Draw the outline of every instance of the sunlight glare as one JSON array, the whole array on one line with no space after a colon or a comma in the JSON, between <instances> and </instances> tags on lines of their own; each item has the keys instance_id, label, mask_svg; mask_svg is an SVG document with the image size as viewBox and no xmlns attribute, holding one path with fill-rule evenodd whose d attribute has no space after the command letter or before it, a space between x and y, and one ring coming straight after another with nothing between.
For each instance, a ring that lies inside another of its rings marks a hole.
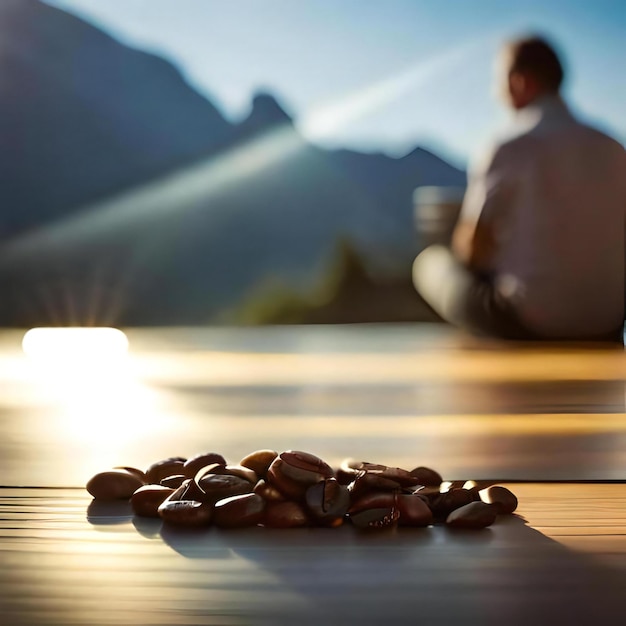
<instances>
[{"instance_id":1,"label":"sunlight glare","mask_svg":"<svg viewBox=\"0 0 626 626\"><path fill-rule=\"evenodd\" d=\"M38 361L50 361L58 365L74 365L82 366L95 364L100 365L116 362L124 358L127 354L129 345L127 337L120 329L111 328L63 327L65 328L35 328L28 331L24 336L22 343L22 349L27 356Z\"/></svg>"},{"instance_id":2,"label":"sunlight glare","mask_svg":"<svg viewBox=\"0 0 626 626\"><path fill-rule=\"evenodd\" d=\"M298 127L305 136L314 141L330 137L340 129L359 119L376 112L385 106L389 105L433 79L440 78L443 73L451 71L462 62L467 62L468 55L476 52L483 41L478 42L474 40L455 47L435 56L418 61L406 69L392 76L366 86L315 109L298 121Z\"/></svg>"},{"instance_id":3,"label":"sunlight glare","mask_svg":"<svg viewBox=\"0 0 626 626\"><path fill-rule=\"evenodd\" d=\"M129 351L129 341L124 332L115 328L66 327L62 328L35 328L28 331L23 338L22 347L27 358L34 393L57 417L44 427L52 428L51 437L62 432L64 438L80 445L89 447L91 458L107 458L128 446L136 445L150 433L154 435L171 427L170 420L160 410L157 393L145 385L137 378Z\"/></svg>"}]
</instances>

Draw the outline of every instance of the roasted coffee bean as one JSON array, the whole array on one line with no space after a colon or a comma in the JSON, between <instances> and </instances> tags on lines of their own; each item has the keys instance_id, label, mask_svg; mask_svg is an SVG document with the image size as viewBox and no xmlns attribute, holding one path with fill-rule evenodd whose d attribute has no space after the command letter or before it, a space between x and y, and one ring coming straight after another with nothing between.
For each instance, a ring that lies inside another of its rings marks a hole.
<instances>
[{"instance_id":1,"label":"roasted coffee bean","mask_svg":"<svg viewBox=\"0 0 626 626\"><path fill-rule=\"evenodd\" d=\"M496 507L499 514L512 514L516 509L518 505L517 497L508 489L502 486L494 485L485 489L480 492L480 496L483 501L488 504L492 504Z\"/></svg>"},{"instance_id":2,"label":"roasted coffee bean","mask_svg":"<svg viewBox=\"0 0 626 626\"><path fill-rule=\"evenodd\" d=\"M380 508L396 508L396 494L392 492L370 492L365 494L352 503L349 508L348 514L352 515L366 510Z\"/></svg>"},{"instance_id":3,"label":"roasted coffee bean","mask_svg":"<svg viewBox=\"0 0 626 626\"><path fill-rule=\"evenodd\" d=\"M259 479L259 477L253 469L239 465L228 465L224 467L224 473L226 473L243 478L249 482L253 485L257 483Z\"/></svg>"},{"instance_id":4,"label":"roasted coffee bean","mask_svg":"<svg viewBox=\"0 0 626 626\"><path fill-rule=\"evenodd\" d=\"M114 500L123 499L128 500L139 487L143 486L143 481L136 475L125 470L119 469L115 469L96 474L88 482L86 486L87 491L96 499L101 500Z\"/></svg>"},{"instance_id":5,"label":"roasted coffee bean","mask_svg":"<svg viewBox=\"0 0 626 626\"><path fill-rule=\"evenodd\" d=\"M281 470L284 475L294 481L308 486L316 483L323 479L333 477L333 471L331 467L321 459L312 454L300 451L287 451L280 454L273 464L279 459L282 461Z\"/></svg>"},{"instance_id":6,"label":"roasted coffee bean","mask_svg":"<svg viewBox=\"0 0 626 626\"><path fill-rule=\"evenodd\" d=\"M187 491L191 482L189 479L186 479L180 486L174 489L168 498L168 500L175 501L189 499L193 499L187 496Z\"/></svg>"},{"instance_id":7,"label":"roasted coffee bean","mask_svg":"<svg viewBox=\"0 0 626 626\"><path fill-rule=\"evenodd\" d=\"M218 463L214 463L203 467L197 472L193 478L193 479L197 484L205 476L210 474L213 475L222 475L224 474L223 470L225 466Z\"/></svg>"},{"instance_id":8,"label":"roasted coffee bean","mask_svg":"<svg viewBox=\"0 0 626 626\"><path fill-rule=\"evenodd\" d=\"M216 525L222 528L241 528L254 526L262 521L266 505L265 500L260 496L254 493L230 497L219 501L215 504L214 519Z\"/></svg>"},{"instance_id":9,"label":"roasted coffee bean","mask_svg":"<svg viewBox=\"0 0 626 626\"><path fill-rule=\"evenodd\" d=\"M149 484L159 484L162 479L170 476L185 473L183 472L184 460L180 457L174 457L172 458L166 459L153 463L146 471L146 482Z\"/></svg>"},{"instance_id":10,"label":"roasted coffee bean","mask_svg":"<svg viewBox=\"0 0 626 626\"><path fill-rule=\"evenodd\" d=\"M201 490L197 483L192 479L186 479L185 483L183 483L184 487L184 491L179 499L184 500L193 500L205 503L206 502L214 503L211 499L206 496L205 492Z\"/></svg>"},{"instance_id":11,"label":"roasted coffee bean","mask_svg":"<svg viewBox=\"0 0 626 626\"><path fill-rule=\"evenodd\" d=\"M395 481L402 488L414 487L420 484L418 479L405 470L400 468L388 467L383 470L365 470L367 473L374 474L382 478Z\"/></svg>"},{"instance_id":12,"label":"roasted coffee bean","mask_svg":"<svg viewBox=\"0 0 626 626\"><path fill-rule=\"evenodd\" d=\"M119 469L124 470L138 477L144 484L147 482L145 473L141 470L137 468L133 467L125 466L117 466L112 469Z\"/></svg>"},{"instance_id":13,"label":"roasted coffee bean","mask_svg":"<svg viewBox=\"0 0 626 626\"><path fill-rule=\"evenodd\" d=\"M211 524L213 516L213 507L209 505L199 502L190 500L179 500L173 501L167 500L159 506L158 512L163 521L169 524L188 527L194 527L207 526Z\"/></svg>"},{"instance_id":14,"label":"roasted coffee bean","mask_svg":"<svg viewBox=\"0 0 626 626\"><path fill-rule=\"evenodd\" d=\"M259 480L255 486L253 491L264 499L268 502L278 502L286 500L285 496L275 487L271 485L264 480Z\"/></svg>"},{"instance_id":15,"label":"roasted coffee bean","mask_svg":"<svg viewBox=\"0 0 626 626\"><path fill-rule=\"evenodd\" d=\"M421 485L411 490L411 493L415 495L419 495L424 498L431 499L440 495L439 487L435 487L421 486Z\"/></svg>"},{"instance_id":16,"label":"roasted coffee bean","mask_svg":"<svg viewBox=\"0 0 626 626\"><path fill-rule=\"evenodd\" d=\"M309 485L294 480L288 476L282 471L285 464L278 456L269 467L267 475L267 482L274 487L288 499L299 500L303 500L307 489Z\"/></svg>"},{"instance_id":17,"label":"roasted coffee bean","mask_svg":"<svg viewBox=\"0 0 626 626\"><path fill-rule=\"evenodd\" d=\"M399 525L404 526L408 526L423 527L428 526L433 523L434 517L426 499L416 495L396 494L396 503L399 513Z\"/></svg>"},{"instance_id":18,"label":"roasted coffee bean","mask_svg":"<svg viewBox=\"0 0 626 626\"><path fill-rule=\"evenodd\" d=\"M187 460L183 466L183 473L188 478L194 478L199 471L203 468L210 465L216 464L225 466L227 463L223 456L217 453L210 452L197 455Z\"/></svg>"},{"instance_id":19,"label":"roasted coffee bean","mask_svg":"<svg viewBox=\"0 0 626 626\"><path fill-rule=\"evenodd\" d=\"M453 481L443 481L440 487L440 493L444 493L453 489L462 489L467 481L457 480Z\"/></svg>"},{"instance_id":20,"label":"roasted coffee bean","mask_svg":"<svg viewBox=\"0 0 626 626\"><path fill-rule=\"evenodd\" d=\"M459 488L455 488L431 498L431 508L436 517L446 518L453 511L469 503L474 502L474 496L470 491Z\"/></svg>"},{"instance_id":21,"label":"roasted coffee bean","mask_svg":"<svg viewBox=\"0 0 626 626\"><path fill-rule=\"evenodd\" d=\"M200 489L205 495L203 499L205 503L214 503L225 498L237 495L240 495L252 492L253 486L250 482L238 476L227 474L228 475L207 474L201 478L197 484Z\"/></svg>"},{"instance_id":22,"label":"roasted coffee bean","mask_svg":"<svg viewBox=\"0 0 626 626\"><path fill-rule=\"evenodd\" d=\"M362 529L382 529L396 526L399 518L399 510L393 506L389 507L368 509L354 514L350 514L349 518L356 527Z\"/></svg>"},{"instance_id":23,"label":"roasted coffee bean","mask_svg":"<svg viewBox=\"0 0 626 626\"><path fill-rule=\"evenodd\" d=\"M344 486L340 485L335 478L330 478L309 487L306 492L305 497L307 508L312 517L318 522L322 524L334 525L345 516L350 505L350 495L348 489Z\"/></svg>"},{"instance_id":24,"label":"roasted coffee bean","mask_svg":"<svg viewBox=\"0 0 626 626\"><path fill-rule=\"evenodd\" d=\"M489 526L495 522L497 515L497 510L495 506L482 502L472 502L457 509L450 513L446 520L446 524L454 528L480 529Z\"/></svg>"},{"instance_id":25,"label":"roasted coffee bean","mask_svg":"<svg viewBox=\"0 0 626 626\"><path fill-rule=\"evenodd\" d=\"M342 466L351 469L358 471L381 471L388 468L388 466L380 464L364 461L358 461L351 459L347 459L342 462Z\"/></svg>"},{"instance_id":26,"label":"roasted coffee bean","mask_svg":"<svg viewBox=\"0 0 626 626\"><path fill-rule=\"evenodd\" d=\"M335 472L321 458L306 452L289 450L279 454L272 450L257 450L243 457L239 465L227 465L223 456L216 453L203 453L188 460L176 456L152 464L145 473L135 467L121 467L95 475L86 486L94 498L107 500L128 499L136 516L161 517L168 523L184 526L206 526L215 518L218 526L229 528L252 526L259 523L268 527L285 528L314 524L333 527L349 518L357 528L383 528L396 526L425 526L445 520L451 527L480 528L490 525L498 514L516 511L517 499L509 489L486 482L462 481L444 482L435 470L421 466L408 472L404 469L365 461L345 460Z\"/></svg>"},{"instance_id":27,"label":"roasted coffee bean","mask_svg":"<svg viewBox=\"0 0 626 626\"><path fill-rule=\"evenodd\" d=\"M480 492L480 487L476 481L472 480L468 480L463 484L462 488L472 494L473 501L481 501Z\"/></svg>"},{"instance_id":28,"label":"roasted coffee bean","mask_svg":"<svg viewBox=\"0 0 626 626\"><path fill-rule=\"evenodd\" d=\"M181 475L175 475L169 476L165 478L160 481L160 485L167 487L173 488L173 489L177 488L182 485L184 481L189 479L185 475L179 474Z\"/></svg>"},{"instance_id":29,"label":"roasted coffee bean","mask_svg":"<svg viewBox=\"0 0 626 626\"><path fill-rule=\"evenodd\" d=\"M131 505L135 515L143 517L159 517L158 508L174 491L174 489L159 485L144 485L135 491L131 498Z\"/></svg>"},{"instance_id":30,"label":"roasted coffee bean","mask_svg":"<svg viewBox=\"0 0 626 626\"><path fill-rule=\"evenodd\" d=\"M239 477L246 480L254 485L259 480L256 474L252 469L237 465L227 465L225 466L217 464L213 464L201 469L195 476L195 479L198 484L203 476L208 474L219 475L230 475Z\"/></svg>"},{"instance_id":31,"label":"roasted coffee bean","mask_svg":"<svg viewBox=\"0 0 626 626\"><path fill-rule=\"evenodd\" d=\"M402 487L395 481L381 476L377 473L362 470L357 477L349 486L352 501L369 492L378 492L382 491L391 492L399 491Z\"/></svg>"},{"instance_id":32,"label":"roasted coffee bean","mask_svg":"<svg viewBox=\"0 0 626 626\"><path fill-rule=\"evenodd\" d=\"M426 487L439 487L443 481L443 480L440 474L431 468L420 466L410 471L410 474L418 480L418 483Z\"/></svg>"},{"instance_id":33,"label":"roasted coffee bean","mask_svg":"<svg viewBox=\"0 0 626 626\"><path fill-rule=\"evenodd\" d=\"M265 478L269 467L273 461L278 455L277 451L269 450L258 450L246 456L240 461L239 465L250 469L255 472L258 477Z\"/></svg>"},{"instance_id":34,"label":"roasted coffee bean","mask_svg":"<svg viewBox=\"0 0 626 626\"><path fill-rule=\"evenodd\" d=\"M335 477L338 482L343 485L346 486L353 482L355 480L359 473L357 470L341 467L335 470Z\"/></svg>"},{"instance_id":35,"label":"roasted coffee bean","mask_svg":"<svg viewBox=\"0 0 626 626\"><path fill-rule=\"evenodd\" d=\"M267 503L262 522L264 526L272 528L293 528L306 526L310 523L307 514L303 507L297 503L292 501L274 503Z\"/></svg>"}]
</instances>

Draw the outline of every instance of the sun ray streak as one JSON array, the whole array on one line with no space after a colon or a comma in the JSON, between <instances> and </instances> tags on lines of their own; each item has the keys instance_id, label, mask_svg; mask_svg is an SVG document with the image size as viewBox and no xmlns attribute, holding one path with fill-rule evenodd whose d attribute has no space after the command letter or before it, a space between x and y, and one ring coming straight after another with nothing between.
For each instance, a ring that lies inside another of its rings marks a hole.
<instances>
[{"instance_id":1,"label":"sun ray streak","mask_svg":"<svg viewBox=\"0 0 626 626\"><path fill-rule=\"evenodd\" d=\"M103 237L122 227L145 220L157 220L175 210L180 214L201 210L216 211L210 201L211 197L226 190L268 167L294 155L306 145L292 125L287 122L226 152L115 196L86 207L71 216L20 236L6 243L0 251L0 266L8 267L18 262L77 245L83 245L94 238ZM481 37L464 43L435 56L423 59L398 74L353 92L334 102L313 111L297 123L298 128L309 137L317 138L327 136L356 119L370 114L450 71L489 42L489 38Z\"/></svg>"}]
</instances>

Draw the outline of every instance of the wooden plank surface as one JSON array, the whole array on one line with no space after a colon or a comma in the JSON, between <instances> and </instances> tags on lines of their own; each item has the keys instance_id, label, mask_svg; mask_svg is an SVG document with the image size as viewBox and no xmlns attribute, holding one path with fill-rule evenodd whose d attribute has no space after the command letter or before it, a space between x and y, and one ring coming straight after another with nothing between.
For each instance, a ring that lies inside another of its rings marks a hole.
<instances>
[{"instance_id":1,"label":"wooden plank surface","mask_svg":"<svg viewBox=\"0 0 626 626\"><path fill-rule=\"evenodd\" d=\"M216 450L234 462L255 448L311 450L334 464L349 456L407 467L433 465L449 478L537 480L620 480L626 478L625 352L604 347L524 346L475 342L438 326L408 326L393 327L129 330L130 352L126 359L103 368L101 360L71 362L60 353L43 362L32 361L21 352L21 333L0 333L0 455L3 485L81 487L93 473L116 464L146 466L158 458Z\"/></svg>"},{"instance_id":2,"label":"wooden plank surface","mask_svg":"<svg viewBox=\"0 0 626 626\"><path fill-rule=\"evenodd\" d=\"M578 624L619 623L626 608L626 484L532 483L547 480L624 480L626 476L625 354L605 347L520 346L472 341L438 327L392 327L128 331L130 355L107 368L97 361L75 363L56 355L44 362L33 362L20 351L21 332L0 333L0 491L0 625L33 624L437 624ZM336 465L346 455L408 468L423 464L438 468L446 478L505 479L529 481L510 485L520 498L520 513L480 533L452 533L441 527L374 534L357 533L353 528L184 533L161 527L159 521L133 520L126 504L95 507L82 487L92 473L119 464L146 465L162 457L216 449L235 462L253 448L308 449Z\"/></svg>"},{"instance_id":3,"label":"wooden plank surface","mask_svg":"<svg viewBox=\"0 0 626 626\"><path fill-rule=\"evenodd\" d=\"M510 486L520 497L519 516L504 518L486 531L451 532L441 527L361 534L348 526L337 529L266 530L182 532L165 528L158 521L132 519L125 503L90 508L90 499L83 490L0 490L0 608L4 624L379 624L561 624L618 623L626 605L624 594L626 579L626 485L518 484Z\"/></svg>"}]
</instances>

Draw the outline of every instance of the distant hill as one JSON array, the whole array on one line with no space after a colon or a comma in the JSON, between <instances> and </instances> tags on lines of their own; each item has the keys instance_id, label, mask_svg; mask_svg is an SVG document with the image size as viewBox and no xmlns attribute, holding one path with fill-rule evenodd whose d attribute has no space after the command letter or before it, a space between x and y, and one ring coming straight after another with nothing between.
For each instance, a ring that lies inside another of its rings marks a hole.
<instances>
[{"instance_id":1,"label":"distant hill","mask_svg":"<svg viewBox=\"0 0 626 626\"><path fill-rule=\"evenodd\" d=\"M291 118L271 94L256 94L249 117L237 126L227 122L212 103L191 88L174 66L159 57L124 46L88 23L35 0L0 0L0 259L0 324L30 325L48 323L195 324L223 318L268 278L276 278L305 294L327 268L339 237L350 240L373 272L404 273L416 249L412 223L411 191L420 184L463 186L465 174L420 147L399 160L380 154L324 150L307 143L295 130Z\"/></svg>"}]
</instances>

